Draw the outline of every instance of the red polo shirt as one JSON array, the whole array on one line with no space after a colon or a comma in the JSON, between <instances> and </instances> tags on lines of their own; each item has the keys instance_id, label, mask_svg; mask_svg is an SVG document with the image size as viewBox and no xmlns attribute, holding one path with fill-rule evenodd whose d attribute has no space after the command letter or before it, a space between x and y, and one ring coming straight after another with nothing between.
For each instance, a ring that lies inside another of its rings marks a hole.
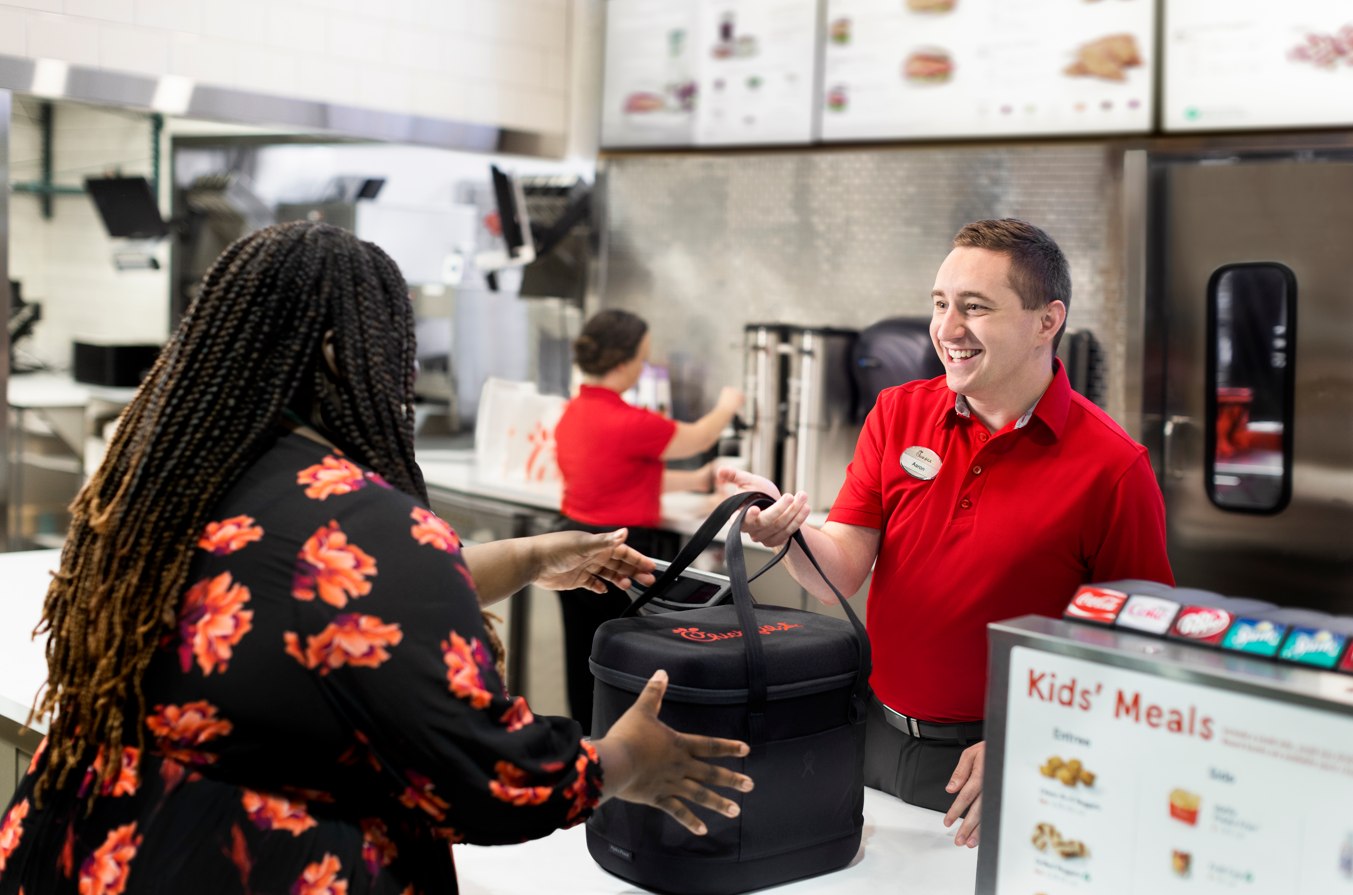
<instances>
[{"instance_id":1,"label":"red polo shirt","mask_svg":"<svg viewBox=\"0 0 1353 895\"><path fill-rule=\"evenodd\" d=\"M618 393L604 387L583 385L578 396L568 403L555 429L556 453L564 484L561 511L570 518L590 525L655 527L659 524L664 462L660 456L675 435L677 423L665 416L627 404Z\"/></svg>"},{"instance_id":2,"label":"red polo shirt","mask_svg":"<svg viewBox=\"0 0 1353 895\"><path fill-rule=\"evenodd\" d=\"M1059 361L1053 381L1030 415L992 434L965 410L942 376L884 390L863 427L846 480L828 517L832 521L882 530L880 546L869 593L867 620L874 656L872 684L879 699L899 712L933 722L957 722L983 719L987 673L987 623L1032 613L1058 617L1080 583L1135 578L1174 583L1166 552L1163 500L1144 447L1133 441L1111 418L1071 388ZM908 473L901 464L902 453L915 445L939 455L939 472L928 481Z\"/></svg>"}]
</instances>

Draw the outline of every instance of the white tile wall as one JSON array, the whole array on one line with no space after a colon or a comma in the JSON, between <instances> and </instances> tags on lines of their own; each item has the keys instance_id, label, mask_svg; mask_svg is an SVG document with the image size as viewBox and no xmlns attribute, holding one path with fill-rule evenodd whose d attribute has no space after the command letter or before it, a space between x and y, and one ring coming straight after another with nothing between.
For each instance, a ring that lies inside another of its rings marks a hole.
<instances>
[{"instance_id":1,"label":"white tile wall","mask_svg":"<svg viewBox=\"0 0 1353 895\"><path fill-rule=\"evenodd\" d=\"M25 16L22 10L0 7L0 52L7 55L22 56L26 55Z\"/></svg>"},{"instance_id":2,"label":"white tile wall","mask_svg":"<svg viewBox=\"0 0 1353 895\"><path fill-rule=\"evenodd\" d=\"M57 59L77 64L145 74L176 73L210 85L312 99L559 134L567 133L570 85L569 4L566 0L385 0L375 5L349 0L0 0L0 54Z\"/></svg>"},{"instance_id":3,"label":"white tile wall","mask_svg":"<svg viewBox=\"0 0 1353 895\"><path fill-rule=\"evenodd\" d=\"M51 58L82 65L99 66L99 25L92 21L69 16L40 13L29 14L26 21L27 55L37 58Z\"/></svg>"},{"instance_id":4,"label":"white tile wall","mask_svg":"<svg viewBox=\"0 0 1353 895\"><path fill-rule=\"evenodd\" d=\"M85 18L99 19L130 24L135 21L135 0L65 0L61 10L64 14Z\"/></svg>"},{"instance_id":5,"label":"white tile wall","mask_svg":"<svg viewBox=\"0 0 1353 895\"><path fill-rule=\"evenodd\" d=\"M136 23L149 27L195 33L202 32L204 17L204 0L135 0Z\"/></svg>"},{"instance_id":6,"label":"white tile wall","mask_svg":"<svg viewBox=\"0 0 1353 895\"><path fill-rule=\"evenodd\" d=\"M129 26L107 25L99 28L99 53L100 67L113 70L134 72L157 76L170 71L170 32Z\"/></svg>"},{"instance_id":7,"label":"white tile wall","mask_svg":"<svg viewBox=\"0 0 1353 895\"><path fill-rule=\"evenodd\" d=\"M166 271L117 272L112 263L113 241L108 238L88 197L81 195L56 197L52 219L42 218L40 200L34 195L16 192L10 196L10 275L23 283L25 297L42 303L42 316L32 337L20 345L28 354L57 367L69 366L72 339L80 336L123 341L162 341L168 333L169 286ZM54 119L54 181L63 184L77 185L86 176L117 166L126 174L150 173L150 126L143 116L77 106L61 106ZM40 170L40 133L36 123L37 103L29 99L16 102L11 133L12 178L21 182L38 178ZM158 250L162 266L167 262L167 251L163 245Z\"/></svg>"},{"instance_id":8,"label":"white tile wall","mask_svg":"<svg viewBox=\"0 0 1353 895\"><path fill-rule=\"evenodd\" d=\"M61 12L63 7L62 0L14 0L6 5L27 9L40 10L51 12Z\"/></svg>"}]
</instances>

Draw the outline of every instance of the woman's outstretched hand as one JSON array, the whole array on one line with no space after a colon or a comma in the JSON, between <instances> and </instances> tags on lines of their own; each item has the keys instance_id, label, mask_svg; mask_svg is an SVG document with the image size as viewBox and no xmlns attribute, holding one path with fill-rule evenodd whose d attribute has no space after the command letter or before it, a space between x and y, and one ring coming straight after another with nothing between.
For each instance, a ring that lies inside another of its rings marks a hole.
<instances>
[{"instance_id":1,"label":"woman's outstretched hand","mask_svg":"<svg viewBox=\"0 0 1353 895\"><path fill-rule=\"evenodd\" d=\"M624 543L628 531L622 528L615 531L596 534L577 531L566 531L543 534L531 539L536 570L533 582L543 588L557 590L584 588L604 594L608 582L623 590L636 580L645 585L654 583L654 561Z\"/></svg>"},{"instance_id":2,"label":"woman's outstretched hand","mask_svg":"<svg viewBox=\"0 0 1353 895\"><path fill-rule=\"evenodd\" d=\"M602 738L594 741L602 766L604 778L603 800L612 797L661 809L696 835L704 835L708 828L690 808L694 804L729 817L736 817L740 810L737 804L713 791L714 786L748 792L754 787L750 777L709 763L701 759L747 756L748 746L740 741L678 733L657 718L668 679L665 671L659 670L652 676L638 698Z\"/></svg>"}]
</instances>

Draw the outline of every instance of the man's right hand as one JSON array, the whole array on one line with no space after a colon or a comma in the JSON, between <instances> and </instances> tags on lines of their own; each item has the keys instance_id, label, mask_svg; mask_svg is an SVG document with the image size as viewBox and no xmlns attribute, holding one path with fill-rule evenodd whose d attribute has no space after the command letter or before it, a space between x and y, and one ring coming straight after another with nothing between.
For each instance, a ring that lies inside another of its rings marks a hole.
<instances>
[{"instance_id":1,"label":"man's right hand","mask_svg":"<svg viewBox=\"0 0 1353 895\"><path fill-rule=\"evenodd\" d=\"M760 491L778 499L772 506L764 508L751 508L744 519L743 530L752 540L769 548L776 549L786 543L805 522L810 512L806 492L782 495L777 487L766 478L748 472L727 467L718 469L716 490L721 494L737 491Z\"/></svg>"}]
</instances>

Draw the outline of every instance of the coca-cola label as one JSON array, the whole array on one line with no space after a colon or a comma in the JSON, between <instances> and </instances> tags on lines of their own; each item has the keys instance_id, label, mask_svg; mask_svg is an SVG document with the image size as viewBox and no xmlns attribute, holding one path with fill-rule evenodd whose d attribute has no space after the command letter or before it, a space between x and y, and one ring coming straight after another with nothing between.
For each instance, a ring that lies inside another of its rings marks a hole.
<instances>
[{"instance_id":1,"label":"coca-cola label","mask_svg":"<svg viewBox=\"0 0 1353 895\"><path fill-rule=\"evenodd\" d=\"M1278 655L1282 659L1332 670L1336 665L1347 641L1347 637L1325 629L1307 628L1294 628L1289 634Z\"/></svg>"},{"instance_id":2,"label":"coca-cola label","mask_svg":"<svg viewBox=\"0 0 1353 895\"><path fill-rule=\"evenodd\" d=\"M1138 630L1157 635L1163 635L1169 630L1180 607L1180 603L1159 597L1147 595L1131 595L1117 617L1115 625Z\"/></svg>"},{"instance_id":3,"label":"coca-cola label","mask_svg":"<svg viewBox=\"0 0 1353 895\"><path fill-rule=\"evenodd\" d=\"M1121 592L1092 585L1082 585L1065 610L1063 617L1100 624L1111 625L1126 601L1127 595Z\"/></svg>"},{"instance_id":4,"label":"coca-cola label","mask_svg":"<svg viewBox=\"0 0 1353 895\"><path fill-rule=\"evenodd\" d=\"M1215 607L1193 606L1186 606L1178 614L1167 636L1212 645L1219 645L1235 617L1229 612Z\"/></svg>"},{"instance_id":5,"label":"coca-cola label","mask_svg":"<svg viewBox=\"0 0 1353 895\"><path fill-rule=\"evenodd\" d=\"M1286 625L1265 620L1250 618L1238 618L1229 629L1222 643L1224 648L1257 655L1272 657L1276 655L1286 630Z\"/></svg>"}]
</instances>

